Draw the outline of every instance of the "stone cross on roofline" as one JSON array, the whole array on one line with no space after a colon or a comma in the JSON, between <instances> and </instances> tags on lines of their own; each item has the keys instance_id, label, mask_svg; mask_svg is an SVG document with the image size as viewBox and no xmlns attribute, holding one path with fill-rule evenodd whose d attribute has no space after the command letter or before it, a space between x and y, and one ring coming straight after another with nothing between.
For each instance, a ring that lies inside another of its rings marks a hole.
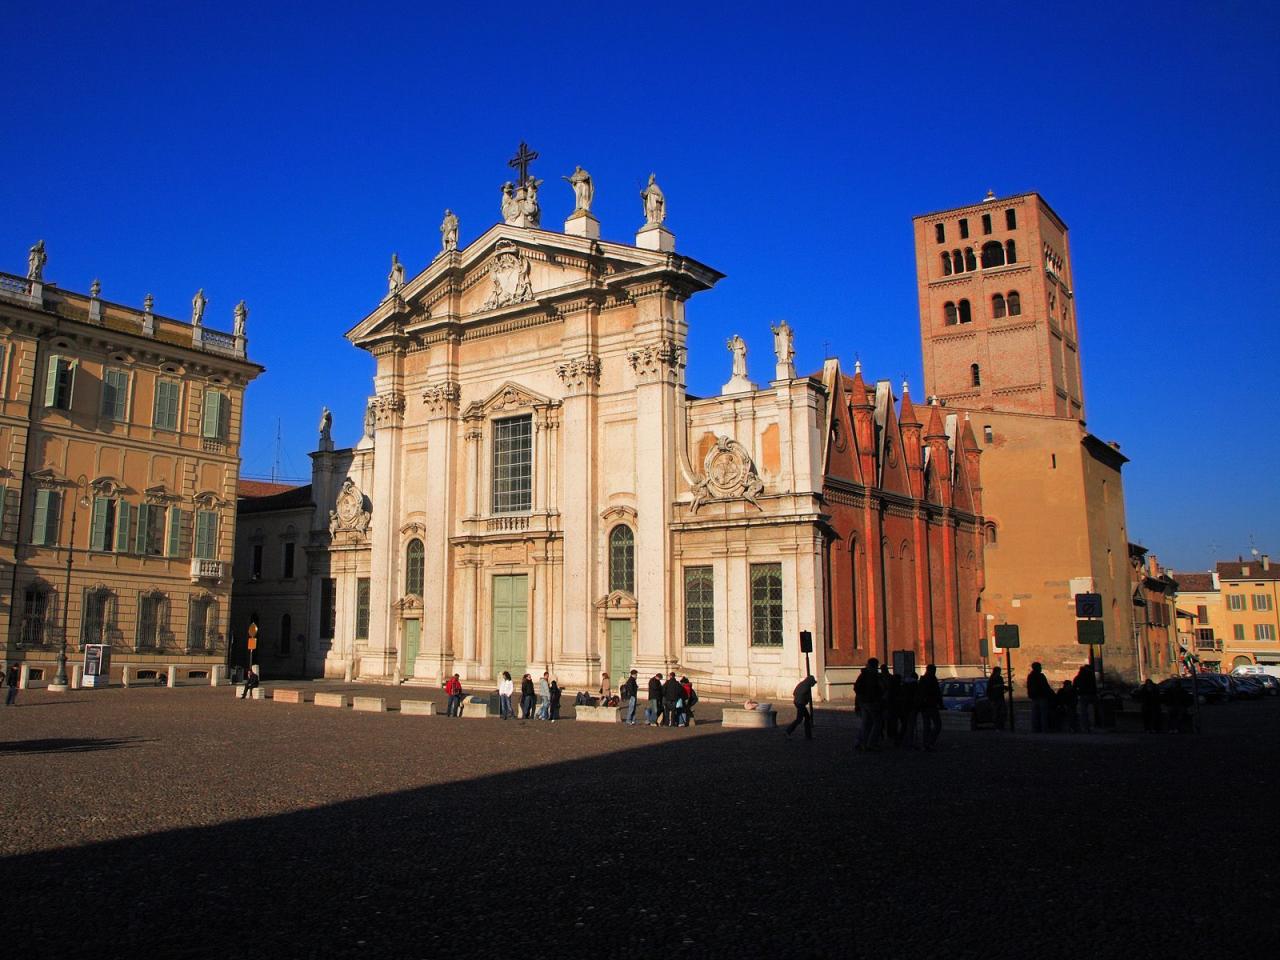
<instances>
[{"instance_id":1,"label":"stone cross on roofline","mask_svg":"<svg viewBox=\"0 0 1280 960\"><path fill-rule=\"evenodd\" d=\"M530 150L526 142L521 141L516 154L507 164L518 171L517 186L524 186L529 180L528 166L535 160L539 158L539 154L535 151Z\"/></svg>"}]
</instances>

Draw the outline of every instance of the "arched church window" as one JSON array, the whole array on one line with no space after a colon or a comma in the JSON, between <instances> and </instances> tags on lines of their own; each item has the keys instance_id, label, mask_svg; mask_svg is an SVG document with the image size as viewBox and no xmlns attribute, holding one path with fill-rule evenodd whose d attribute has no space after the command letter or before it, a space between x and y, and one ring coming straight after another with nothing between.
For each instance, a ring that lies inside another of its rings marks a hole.
<instances>
[{"instance_id":1,"label":"arched church window","mask_svg":"<svg viewBox=\"0 0 1280 960\"><path fill-rule=\"evenodd\" d=\"M957 324L958 320L957 308L955 303L948 301L944 306L944 321L946 325L953 325Z\"/></svg>"},{"instance_id":2,"label":"arched church window","mask_svg":"<svg viewBox=\"0 0 1280 960\"><path fill-rule=\"evenodd\" d=\"M989 241L983 245L981 253L981 260L983 268L997 267L1005 264L1005 256L1004 249L999 241Z\"/></svg>"},{"instance_id":3,"label":"arched church window","mask_svg":"<svg viewBox=\"0 0 1280 960\"><path fill-rule=\"evenodd\" d=\"M617 590L634 594L634 535L630 527L620 523L609 532L609 587L611 592Z\"/></svg>"},{"instance_id":4,"label":"arched church window","mask_svg":"<svg viewBox=\"0 0 1280 960\"><path fill-rule=\"evenodd\" d=\"M958 249L954 249L952 252L952 257L953 269L955 273L960 273L964 271L962 252Z\"/></svg>"},{"instance_id":5,"label":"arched church window","mask_svg":"<svg viewBox=\"0 0 1280 960\"><path fill-rule=\"evenodd\" d=\"M422 540L414 538L406 546L405 573L405 594L422 595L424 583L424 546Z\"/></svg>"},{"instance_id":6,"label":"arched church window","mask_svg":"<svg viewBox=\"0 0 1280 960\"><path fill-rule=\"evenodd\" d=\"M1003 295L997 293L992 298L992 317L998 319L1006 316L1006 301Z\"/></svg>"},{"instance_id":7,"label":"arched church window","mask_svg":"<svg viewBox=\"0 0 1280 960\"><path fill-rule=\"evenodd\" d=\"M966 299L961 299L958 304L959 324L966 324L971 322L972 318L970 302Z\"/></svg>"},{"instance_id":8,"label":"arched church window","mask_svg":"<svg viewBox=\"0 0 1280 960\"><path fill-rule=\"evenodd\" d=\"M1009 291L1007 298L1007 308L1009 316L1017 316L1021 314L1020 299L1020 294L1016 291Z\"/></svg>"},{"instance_id":9,"label":"arched church window","mask_svg":"<svg viewBox=\"0 0 1280 960\"><path fill-rule=\"evenodd\" d=\"M952 262L949 252L943 251L941 255L943 275L952 275Z\"/></svg>"},{"instance_id":10,"label":"arched church window","mask_svg":"<svg viewBox=\"0 0 1280 960\"><path fill-rule=\"evenodd\" d=\"M977 269L977 260L972 246L965 248L965 267L966 271L972 271Z\"/></svg>"},{"instance_id":11,"label":"arched church window","mask_svg":"<svg viewBox=\"0 0 1280 960\"><path fill-rule=\"evenodd\" d=\"M1006 243L1006 249L1005 262L1011 264L1016 262L1016 247L1014 239L1009 239Z\"/></svg>"},{"instance_id":12,"label":"arched church window","mask_svg":"<svg viewBox=\"0 0 1280 960\"><path fill-rule=\"evenodd\" d=\"M972 386L976 387L981 386L980 369L979 364L975 363L970 366L971 382Z\"/></svg>"}]
</instances>

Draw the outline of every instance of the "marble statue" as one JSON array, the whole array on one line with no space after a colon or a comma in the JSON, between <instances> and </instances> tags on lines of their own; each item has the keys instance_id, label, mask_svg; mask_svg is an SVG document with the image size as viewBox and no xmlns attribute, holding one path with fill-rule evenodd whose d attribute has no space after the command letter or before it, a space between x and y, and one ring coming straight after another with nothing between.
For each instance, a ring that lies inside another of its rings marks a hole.
<instances>
[{"instance_id":1,"label":"marble statue","mask_svg":"<svg viewBox=\"0 0 1280 960\"><path fill-rule=\"evenodd\" d=\"M446 209L440 228L442 243L442 250L446 252L456 251L458 247L458 236L459 222L458 218L450 209Z\"/></svg>"},{"instance_id":2,"label":"marble statue","mask_svg":"<svg viewBox=\"0 0 1280 960\"><path fill-rule=\"evenodd\" d=\"M514 194L514 185L510 182L505 182L502 188L501 210L504 222L508 224L516 224L521 212L521 207Z\"/></svg>"},{"instance_id":3,"label":"marble statue","mask_svg":"<svg viewBox=\"0 0 1280 960\"><path fill-rule=\"evenodd\" d=\"M45 248L45 242L41 239L29 249L27 280L38 282L43 282L43 269L48 260Z\"/></svg>"},{"instance_id":4,"label":"marble statue","mask_svg":"<svg viewBox=\"0 0 1280 960\"><path fill-rule=\"evenodd\" d=\"M520 205L523 222L522 226L538 227L540 223L540 208L538 202L538 188L543 182L531 176L522 188L523 198Z\"/></svg>"},{"instance_id":5,"label":"marble statue","mask_svg":"<svg viewBox=\"0 0 1280 960\"><path fill-rule=\"evenodd\" d=\"M322 409L322 413L319 425L319 436L322 449L326 441L331 441L332 415L328 407L325 405Z\"/></svg>"},{"instance_id":6,"label":"marble statue","mask_svg":"<svg viewBox=\"0 0 1280 960\"><path fill-rule=\"evenodd\" d=\"M370 439L374 438L376 427L376 419L375 398L370 397L367 403L364 421L364 437Z\"/></svg>"},{"instance_id":7,"label":"marble statue","mask_svg":"<svg viewBox=\"0 0 1280 960\"><path fill-rule=\"evenodd\" d=\"M235 308L234 313L234 325L233 332L235 337L244 337L248 311L245 300L242 299Z\"/></svg>"},{"instance_id":8,"label":"marble statue","mask_svg":"<svg viewBox=\"0 0 1280 960\"><path fill-rule=\"evenodd\" d=\"M391 269L388 278L388 292L393 294L398 292L405 285L405 271L403 265L398 259L398 254L393 252Z\"/></svg>"},{"instance_id":9,"label":"marble statue","mask_svg":"<svg viewBox=\"0 0 1280 960\"><path fill-rule=\"evenodd\" d=\"M589 212L594 195L594 185L591 177L579 164L571 176L561 177L572 186L574 191L575 201L574 213L583 212Z\"/></svg>"},{"instance_id":10,"label":"marble statue","mask_svg":"<svg viewBox=\"0 0 1280 960\"><path fill-rule=\"evenodd\" d=\"M201 326L206 306L208 301L203 292L203 288L200 288L193 297L192 303L191 326Z\"/></svg>"},{"instance_id":11,"label":"marble statue","mask_svg":"<svg viewBox=\"0 0 1280 960\"><path fill-rule=\"evenodd\" d=\"M778 325L770 326L774 337L774 347L777 364L790 364L794 356L793 339L794 334L786 320L781 320Z\"/></svg>"},{"instance_id":12,"label":"marble statue","mask_svg":"<svg viewBox=\"0 0 1280 960\"><path fill-rule=\"evenodd\" d=\"M642 191L641 196L643 201L646 220L646 225L661 225L665 219L665 196L656 181L656 174L651 172L647 187Z\"/></svg>"},{"instance_id":13,"label":"marble statue","mask_svg":"<svg viewBox=\"0 0 1280 960\"><path fill-rule=\"evenodd\" d=\"M747 347L745 340L739 335L735 335L726 341L726 348L733 353L732 376L735 379L747 377L747 365L746 361Z\"/></svg>"}]
</instances>

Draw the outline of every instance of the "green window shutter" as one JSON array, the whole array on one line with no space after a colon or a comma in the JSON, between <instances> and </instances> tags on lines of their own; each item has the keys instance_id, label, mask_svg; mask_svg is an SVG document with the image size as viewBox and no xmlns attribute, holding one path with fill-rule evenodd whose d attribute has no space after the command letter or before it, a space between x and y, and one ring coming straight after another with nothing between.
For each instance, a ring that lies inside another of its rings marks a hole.
<instances>
[{"instance_id":1,"label":"green window shutter","mask_svg":"<svg viewBox=\"0 0 1280 960\"><path fill-rule=\"evenodd\" d=\"M6 487L4 491L3 516L0 520L0 537L7 540L17 540L18 536L17 528L20 515L20 489L13 487Z\"/></svg>"},{"instance_id":2,"label":"green window shutter","mask_svg":"<svg viewBox=\"0 0 1280 960\"><path fill-rule=\"evenodd\" d=\"M103 377L102 404L102 415L115 421L121 422L125 420L128 388L128 376L125 372L117 370L106 370Z\"/></svg>"},{"instance_id":3,"label":"green window shutter","mask_svg":"<svg viewBox=\"0 0 1280 960\"><path fill-rule=\"evenodd\" d=\"M223 395L219 391L213 390L206 390L204 396L204 407L202 421L202 437L212 439L221 439L221 426L223 417L222 408Z\"/></svg>"},{"instance_id":4,"label":"green window shutter","mask_svg":"<svg viewBox=\"0 0 1280 960\"><path fill-rule=\"evenodd\" d=\"M180 557L182 520L182 516L186 511L174 506L169 512L169 520L167 554L170 558Z\"/></svg>"},{"instance_id":5,"label":"green window shutter","mask_svg":"<svg viewBox=\"0 0 1280 960\"><path fill-rule=\"evenodd\" d=\"M149 504L144 503L138 506L135 536L135 552L141 555L145 555L147 551L147 538L149 526L151 508Z\"/></svg>"},{"instance_id":6,"label":"green window shutter","mask_svg":"<svg viewBox=\"0 0 1280 960\"><path fill-rule=\"evenodd\" d=\"M130 530L132 510L130 504L124 501L119 501L117 505L116 552L123 553L130 553Z\"/></svg>"},{"instance_id":7,"label":"green window shutter","mask_svg":"<svg viewBox=\"0 0 1280 960\"><path fill-rule=\"evenodd\" d=\"M171 381L159 380L156 384L156 391L153 420L153 426L162 429L178 431L179 427L179 419L178 415L181 389L180 384Z\"/></svg>"},{"instance_id":8,"label":"green window shutter","mask_svg":"<svg viewBox=\"0 0 1280 960\"><path fill-rule=\"evenodd\" d=\"M48 503L44 537L42 542L46 544L58 544L61 499L62 495L56 491L48 491Z\"/></svg>"},{"instance_id":9,"label":"green window shutter","mask_svg":"<svg viewBox=\"0 0 1280 960\"><path fill-rule=\"evenodd\" d=\"M107 522L107 512L109 501L104 498L95 498L93 502L93 510L91 523L90 546L91 550L103 551L107 549L107 534L106 530Z\"/></svg>"},{"instance_id":10,"label":"green window shutter","mask_svg":"<svg viewBox=\"0 0 1280 960\"><path fill-rule=\"evenodd\" d=\"M179 554L183 557L190 557L192 552L194 514L188 510L181 510L179 537Z\"/></svg>"},{"instance_id":11,"label":"green window shutter","mask_svg":"<svg viewBox=\"0 0 1280 960\"><path fill-rule=\"evenodd\" d=\"M181 429L180 415L181 395L181 384L170 382L167 384L166 415L171 429L177 431Z\"/></svg>"},{"instance_id":12,"label":"green window shutter","mask_svg":"<svg viewBox=\"0 0 1280 960\"><path fill-rule=\"evenodd\" d=\"M44 407L55 407L57 399L58 375L60 365L62 361L62 357L56 354L49 356L47 372L47 377Z\"/></svg>"},{"instance_id":13,"label":"green window shutter","mask_svg":"<svg viewBox=\"0 0 1280 960\"><path fill-rule=\"evenodd\" d=\"M217 514L212 511L199 511L197 516L194 557L198 559L216 559L216 536Z\"/></svg>"},{"instance_id":14,"label":"green window shutter","mask_svg":"<svg viewBox=\"0 0 1280 960\"><path fill-rule=\"evenodd\" d=\"M47 521L51 491L39 489L36 493L34 514L32 526L31 540L33 544L42 545L46 543Z\"/></svg>"}]
</instances>

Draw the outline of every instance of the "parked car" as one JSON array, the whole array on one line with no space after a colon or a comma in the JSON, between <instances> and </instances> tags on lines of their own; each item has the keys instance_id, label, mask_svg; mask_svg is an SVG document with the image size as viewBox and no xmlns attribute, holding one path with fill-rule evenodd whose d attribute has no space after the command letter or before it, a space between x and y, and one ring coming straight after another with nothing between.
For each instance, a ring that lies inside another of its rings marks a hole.
<instances>
[{"instance_id":1,"label":"parked car","mask_svg":"<svg viewBox=\"0 0 1280 960\"><path fill-rule=\"evenodd\" d=\"M1280 680L1280 665L1272 664L1254 664L1250 665L1237 667L1232 670L1232 676L1239 676L1244 675L1251 676L1257 676L1266 675Z\"/></svg>"},{"instance_id":2,"label":"parked car","mask_svg":"<svg viewBox=\"0 0 1280 960\"><path fill-rule=\"evenodd\" d=\"M995 711L987 697L988 680L984 676L974 678L952 678L941 680L940 687L945 710L971 713L971 725L975 728L982 724L993 724L995 720Z\"/></svg>"},{"instance_id":3,"label":"parked car","mask_svg":"<svg viewBox=\"0 0 1280 960\"><path fill-rule=\"evenodd\" d=\"M1270 674L1249 674L1250 678L1261 684L1266 694L1270 696L1275 696L1280 695L1280 679Z\"/></svg>"},{"instance_id":4,"label":"parked car","mask_svg":"<svg viewBox=\"0 0 1280 960\"><path fill-rule=\"evenodd\" d=\"M1230 678L1235 689L1234 696L1240 699L1260 699L1267 694L1261 682L1256 677L1248 676L1239 676Z\"/></svg>"}]
</instances>

